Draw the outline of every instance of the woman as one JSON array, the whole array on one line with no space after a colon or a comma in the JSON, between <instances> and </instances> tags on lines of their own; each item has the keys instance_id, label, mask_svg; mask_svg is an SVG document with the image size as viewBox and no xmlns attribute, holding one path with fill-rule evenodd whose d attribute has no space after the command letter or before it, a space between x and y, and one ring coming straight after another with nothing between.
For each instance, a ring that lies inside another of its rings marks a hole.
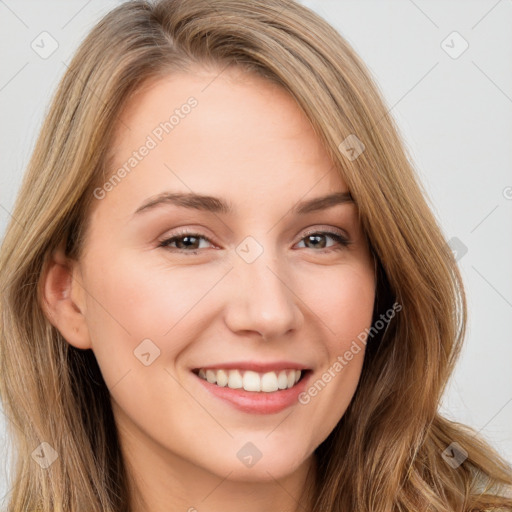
<instances>
[{"instance_id":1,"label":"woman","mask_svg":"<svg viewBox=\"0 0 512 512\"><path fill-rule=\"evenodd\" d=\"M1 250L1 392L18 453L8 510L131 511L192 510L431 511L511 510L512 469L495 451L467 427L444 419L438 412L439 400L459 354L466 326L466 303L458 268L425 201L395 127L366 68L341 35L310 10L286 0L160 1L153 4L137 1L122 4L99 22L79 49L59 87L25 176Z\"/></svg>"}]
</instances>

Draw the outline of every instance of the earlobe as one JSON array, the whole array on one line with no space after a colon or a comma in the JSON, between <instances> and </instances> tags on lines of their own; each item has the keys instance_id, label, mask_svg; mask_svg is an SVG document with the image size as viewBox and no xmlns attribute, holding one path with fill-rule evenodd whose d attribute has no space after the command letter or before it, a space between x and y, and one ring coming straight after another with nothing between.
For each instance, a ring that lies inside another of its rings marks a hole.
<instances>
[{"instance_id":1,"label":"earlobe","mask_svg":"<svg viewBox=\"0 0 512 512\"><path fill-rule=\"evenodd\" d=\"M50 256L44 271L42 286L42 308L50 323L58 329L66 341L77 348L84 349L91 348L90 339L85 316L85 296L82 285L79 281L77 262L70 260L65 256L63 248L59 247Z\"/></svg>"}]
</instances>

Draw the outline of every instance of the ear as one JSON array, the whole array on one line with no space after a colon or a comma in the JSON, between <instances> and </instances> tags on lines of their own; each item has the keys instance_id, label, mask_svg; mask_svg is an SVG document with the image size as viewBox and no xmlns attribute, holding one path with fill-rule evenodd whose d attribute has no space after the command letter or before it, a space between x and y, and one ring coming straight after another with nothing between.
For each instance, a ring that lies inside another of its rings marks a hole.
<instances>
[{"instance_id":1,"label":"ear","mask_svg":"<svg viewBox=\"0 0 512 512\"><path fill-rule=\"evenodd\" d=\"M91 344L85 314L85 297L86 293L82 285L82 281L78 261L68 259L65 255L63 244L58 249L54 250L47 263L43 277L42 290L42 303L43 310L50 323L56 327L68 343L79 349L86 349L91 348Z\"/></svg>"}]
</instances>

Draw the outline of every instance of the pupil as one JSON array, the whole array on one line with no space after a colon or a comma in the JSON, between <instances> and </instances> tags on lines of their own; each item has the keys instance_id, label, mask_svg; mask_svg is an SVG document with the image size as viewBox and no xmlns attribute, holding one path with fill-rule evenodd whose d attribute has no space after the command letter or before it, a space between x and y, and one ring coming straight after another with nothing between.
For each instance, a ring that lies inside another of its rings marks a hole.
<instances>
[{"instance_id":1,"label":"pupil","mask_svg":"<svg viewBox=\"0 0 512 512\"><path fill-rule=\"evenodd\" d=\"M187 240L190 241L190 239L196 239L197 241L197 237L191 236L185 236L181 239L186 243L182 244L186 247L192 247L190 246L195 244L191 243L193 244L187 244L186 242Z\"/></svg>"},{"instance_id":2,"label":"pupil","mask_svg":"<svg viewBox=\"0 0 512 512\"><path fill-rule=\"evenodd\" d=\"M310 235L307 237L311 240L315 239L322 238L322 235ZM323 248L325 246L325 242L324 244L318 243L320 244L315 244L313 245L317 247L320 246Z\"/></svg>"}]
</instances>

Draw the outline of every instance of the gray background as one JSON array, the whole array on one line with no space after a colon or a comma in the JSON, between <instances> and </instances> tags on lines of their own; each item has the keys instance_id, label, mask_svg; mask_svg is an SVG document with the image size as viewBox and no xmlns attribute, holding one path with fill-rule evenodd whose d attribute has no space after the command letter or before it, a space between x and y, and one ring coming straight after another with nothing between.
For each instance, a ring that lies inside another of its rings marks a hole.
<instances>
[{"instance_id":1,"label":"gray background","mask_svg":"<svg viewBox=\"0 0 512 512\"><path fill-rule=\"evenodd\" d=\"M480 431L508 460L512 461L512 222L512 51L512 0L449 1L405 0L386 1L304 0L303 4L311 7L336 27L353 46L370 68L398 124L429 197L429 202L441 224L446 238L468 252L458 252L459 263L467 288L470 315L465 349L443 400L443 412L450 418L470 425ZM0 35L2 63L0 67L0 103L2 124L0 130L0 236L3 236L21 179L50 98L78 44L101 16L120 2L95 0L37 1L0 0ZM5 481L7 448L0 441L0 496L8 492ZM51 55L39 55L52 49L52 44L59 44ZM4 417L0 415L0 437L4 430ZM469 47L459 56L467 41Z\"/></svg>"}]
</instances>

